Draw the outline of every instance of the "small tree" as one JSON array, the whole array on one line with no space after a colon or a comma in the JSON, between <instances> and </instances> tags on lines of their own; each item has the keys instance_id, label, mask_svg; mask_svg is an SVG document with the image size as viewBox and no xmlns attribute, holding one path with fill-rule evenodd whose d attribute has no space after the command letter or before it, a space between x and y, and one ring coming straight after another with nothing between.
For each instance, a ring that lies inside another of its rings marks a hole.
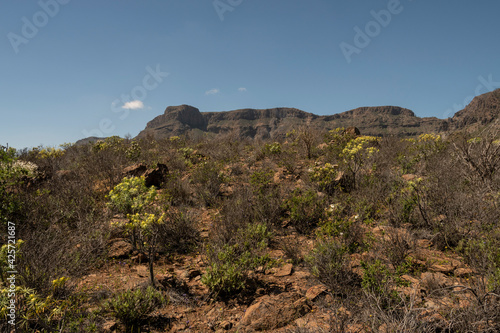
<instances>
[{"instance_id":1,"label":"small tree","mask_svg":"<svg viewBox=\"0 0 500 333\"><path fill-rule=\"evenodd\" d=\"M164 214L161 215L154 211L153 204L157 194L156 188L152 187L148 189L145 184L145 177L133 177L131 178L126 178L111 191L108 196L109 200L108 205L113 208L126 215L127 221L117 225L125 228L125 232L131 239L134 247L148 256L149 268L151 284L154 286L154 270L153 272L154 256L157 245L157 235L154 231L159 224L163 223L164 218Z\"/></svg>"},{"instance_id":2,"label":"small tree","mask_svg":"<svg viewBox=\"0 0 500 333\"><path fill-rule=\"evenodd\" d=\"M352 174L354 182L354 188L356 185L356 176L360 170L364 167L369 158L375 153L379 150L373 146L377 141L377 137L365 136L360 136L348 142L340 155L349 172Z\"/></svg>"}]
</instances>

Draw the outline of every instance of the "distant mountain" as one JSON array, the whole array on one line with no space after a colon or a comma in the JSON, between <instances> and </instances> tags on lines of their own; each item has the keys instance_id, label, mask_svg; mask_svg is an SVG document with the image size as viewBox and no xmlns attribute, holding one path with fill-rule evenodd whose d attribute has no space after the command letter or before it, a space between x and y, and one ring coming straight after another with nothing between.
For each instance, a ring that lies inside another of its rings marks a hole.
<instances>
[{"instance_id":1,"label":"distant mountain","mask_svg":"<svg viewBox=\"0 0 500 333\"><path fill-rule=\"evenodd\" d=\"M107 138L105 137L97 137L91 136L93 137L88 137L77 141L75 144L76 145L85 145L89 143L93 143L99 140L103 140Z\"/></svg>"},{"instance_id":2,"label":"distant mountain","mask_svg":"<svg viewBox=\"0 0 500 333\"><path fill-rule=\"evenodd\" d=\"M452 130L467 128L474 130L489 125L497 126L500 115L500 89L475 97L463 110L457 112L449 121L449 129Z\"/></svg>"},{"instance_id":3,"label":"distant mountain","mask_svg":"<svg viewBox=\"0 0 500 333\"><path fill-rule=\"evenodd\" d=\"M244 109L221 112L200 112L197 108L187 105L169 106L162 115L158 116L149 122L144 130L139 133L138 138L152 136L156 138L162 138L186 134L193 136L209 134L214 135L226 133L232 133L240 137L263 138L277 138L302 125L306 125L313 129L322 130L329 130L339 127L355 126L360 129L361 133L368 135L378 135L414 136L424 133L437 133L469 128L473 129L493 123L498 123L500 104L500 88L495 91L478 96L465 108L455 114L452 118L440 119L433 117L419 118L411 110L395 106L362 107L337 114L322 116L317 115L293 108L251 109Z\"/></svg>"}]
</instances>

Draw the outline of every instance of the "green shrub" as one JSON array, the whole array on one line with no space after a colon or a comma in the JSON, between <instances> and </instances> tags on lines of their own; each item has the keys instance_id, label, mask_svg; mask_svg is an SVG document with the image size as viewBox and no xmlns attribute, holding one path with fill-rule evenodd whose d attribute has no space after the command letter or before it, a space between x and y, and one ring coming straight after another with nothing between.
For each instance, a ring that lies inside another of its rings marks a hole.
<instances>
[{"instance_id":1,"label":"green shrub","mask_svg":"<svg viewBox=\"0 0 500 333\"><path fill-rule=\"evenodd\" d=\"M126 326L126 329L130 331L135 330L139 331L139 328L141 324L148 316L151 312L160 307L167 304L167 300L160 291L156 291L153 287L149 287L145 290L138 289L134 291L128 290L119 294L104 304L104 309L109 311Z\"/></svg>"},{"instance_id":2,"label":"green shrub","mask_svg":"<svg viewBox=\"0 0 500 333\"><path fill-rule=\"evenodd\" d=\"M252 190L250 201L252 207L251 208L252 221L263 223L269 226L277 224L281 220L282 212L281 191L279 185L275 183L273 179L275 172L268 168L263 168L263 169L253 172L250 177L251 192ZM241 205L244 206L250 204L247 202L242 202Z\"/></svg>"},{"instance_id":3,"label":"green shrub","mask_svg":"<svg viewBox=\"0 0 500 333\"><path fill-rule=\"evenodd\" d=\"M228 243L220 245L216 243L207 245L207 255L209 262L206 274L203 275L202 282L216 295L227 295L245 289L248 278L248 272L254 270L260 266L264 267L271 262L269 256L263 253L267 247L271 234L263 224L249 224L245 228L239 229L235 238Z\"/></svg>"},{"instance_id":4,"label":"green shrub","mask_svg":"<svg viewBox=\"0 0 500 333\"><path fill-rule=\"evenodd\" d=\"M369 244L365 241L364 232L361 224L363 223L358 214L348 217L349 209L345 207L349 206L349 202L344 202L345 206L342 204L331 204L325 211L325 216L319 223L320 228L317 232L320 237L325 236L330 237L334 237L339 240L349 253L353 253L369 249Z\"/></svg>"},{"instance_id":5,"label":"green shrub","mask_svg":"<svg viewBox=\"0 0 500 333\"><path fill-rule=\"evenodd\" d=\"M282 151L282 149L280 143L276 142L274 142L270 144L265 144L263 148L262 149L262 153L265 155L277 155L281 153Z\"/></svg>"},{"instance_id":6,"label":"green shrub","mask_svg":"<svg viewBox=\"0 0 500 333\"><path fill-rule=\"evenodd\" d=\"M299 232L306 233L313 229L324 216L325 212L324 208L325 204L325 200L319 198L316 192L312 190L305 191L300 189L295 189L288 198L284 200L283 207L288 213L290 222Z\"/></svg>"},{"instance_id":7,"label":"green shrub","mask_svg":"<svg viewBox=\"0 0 500 333\"><path fill-rule=\"evenodd\" d=\"M138 142L136 141L132 141L129 146L126 150L125 153L128 159L132 161L136 162L139 160L142 151L140 146Z\"/></svg>"},{"instance_id":8,"label":"green shrub","mask_svg":"<svg viewBox=\"0 0 500 333\"><path fill-rule=\"evenodd\" d=\"M306 257L306 261L311 269L313 275L328 286L332 291L337 292L343 295L348 295L355 292L359 285L359 279L352 269L349 254L349 250L339 241L328 237L324 237L319 239L311 253Z\"/></svg>"},{"instance_id":9,"label":"green shrub","mask_svg":"<svg viewBox=\"0 0 500 333\"><path fill-rule=\"evenodd\" d=\"M486 278L486 285L481 287L484 288L483 293L491 292L496 293L500 293L500 230L495 233L492 233L480 239L471 239L465 242L466 243L461 252L463 252L465 259L469 265L479 272L483 276Z\"/></svg>"},{"instance_id":10,"label":"green shrub","mask_svg":"<svg viewBox=\"0 0 500 333\"><path fill-rule=\"evenodd\" d=\"M274 171L270 169L264 169L266 170L257 171L253 172L250 177L250 183L256 195L265 196L270 188L274 185L273 179L274 175Z\"/></svg>"},{"instance_id":11,"label":"green shrub","mask_svg":"<svg viewBox=\"0 0 500 333\"><path fill-rule=\"evenodd\" d=\"M80 294L68 295L63 299L58 298L55 294L51 294L44 296L33 289L21 286L15 286L15 324L18 331L27 332L80 332L83 327L87 333L97 331L95 328L95 318L90 314L83 307L88 298L85 294ZM12 290L5 288L0 290L0 331L10 332L12 319L10 305L11 296ZM54 293L64 287L68 278L62 277L53 281ZM82 318L79 327L80 331L71 329L72 323L78 317Z\"/></svg>"},{"instance_id":12,"label":"green shrub","mask_svg":"<svg viewBox=\"0 0 500 333\"><path fill-rule=\"evenodd\" d=\"M387 309L395 306L401 302L401 299L398 293L395 289L396 286L405 284L398 276L390 272L386 265L385 265L378 259L371 262L361 261L361 267L363 270L363 275L361 284L364 291L374 299L376 299L379 306L383 309Z\"/></svg>"},{"instance_id":13,"label":"green shrub","mask_svg":"<svg viewBox=\"0 0 500 333\"><path fill-rule=\"evenodd\" d=\"M203 203L208 206L212 206L216 203L218 198L220 194L220 187L224 180L224 176L221 171L221 167L217 164L212 162L203 162L198 164L193 172L192 176L192 180L195 185L198 195L202 202Z\"/></svg>"}]
</instances>

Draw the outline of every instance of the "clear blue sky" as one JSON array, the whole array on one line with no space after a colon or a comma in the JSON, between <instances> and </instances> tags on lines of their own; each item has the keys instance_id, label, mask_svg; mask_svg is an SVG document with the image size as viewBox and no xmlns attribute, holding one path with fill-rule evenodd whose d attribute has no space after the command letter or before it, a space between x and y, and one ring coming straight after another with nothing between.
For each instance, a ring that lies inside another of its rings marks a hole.
<instances>
[{"instance_id":1,"label":"clear blue sky","mask_svg":"<svg viewBox=\"0 0 500 333\"><path fill-rule=\"evenodd\" d=\"M463 0L424 1L420 0L359 0L355 1L309 0L217 0L218 12L212 0L152 0L146 1L42 0L38 1L1 1L0 9L0 144L8 143L17 148L45 145L52 146L81 139L87 133L124 136L128 133L134 136L169 105L190 104L204 111L220 111L244 108L294 107L321 115L337 113L361 106L396 105L411 109L419 116L448 117L471 96L500 87L500 19L500 2L496 0L471 1ZM348 44L357 49L348 62L341 47ZM361 38L355 41L355 27L371 35L369 43ZM382 15L377 22L371 12L380 13L381 9L391 17ZM161 73L157 81L148 73L158 68ZM132 94L137 98L120 97Z\"/></svg>"}]
</instances>

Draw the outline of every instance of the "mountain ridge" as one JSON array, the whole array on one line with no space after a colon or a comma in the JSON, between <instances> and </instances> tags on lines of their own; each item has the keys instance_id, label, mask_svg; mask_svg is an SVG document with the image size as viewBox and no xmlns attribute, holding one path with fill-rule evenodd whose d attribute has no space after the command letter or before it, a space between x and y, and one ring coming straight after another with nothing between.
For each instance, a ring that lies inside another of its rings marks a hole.
<instances>
[{"instance_id":1,"label":"mountain ridge","mask_svg":"<svg viewBox=\"0 0 500 333\"><path fill-rule=\"evenodd\" d=\"M500 102L500 89L476 97L463 110L459 111L451 118L441 119L434 117L418 117L412 110L397 106L381 106L361 107L343 112L330 115L318 115L294 108L286 107L278 107L266 109L257 109L249 108L226 111L219 111L201 112L195 107L186 104L167 107L164 112L147 123L145 129L138 134L138 138L149 136L160 138L183 135L215 135L227 133L234 133L238 136L265 139L283 136L297 126L306 125L318 130L329 130L339 127L357 126L363 134L378 136L382 135L413 136L425 133L438 133L470 128L475 128L493 123L499 118Z\"/></svg>"}]
</instances>

